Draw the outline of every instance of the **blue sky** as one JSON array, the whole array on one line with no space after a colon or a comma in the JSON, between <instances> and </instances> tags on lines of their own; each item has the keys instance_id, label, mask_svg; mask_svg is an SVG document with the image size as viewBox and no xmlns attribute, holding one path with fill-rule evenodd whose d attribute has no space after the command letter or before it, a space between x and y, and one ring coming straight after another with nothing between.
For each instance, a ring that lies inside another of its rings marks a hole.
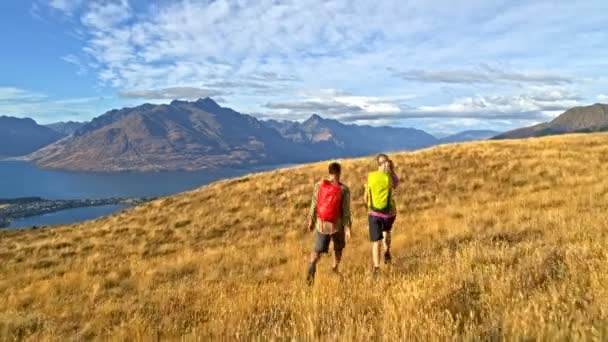
<instances>
[{"instance_id":1,"label":"blue sky","mask_svg":"<svg viewBox=\"0 0 608 342\"><path fill-rule=\"evenodd\" d=\"M110 109L144 103L166 103L175 98L192 99L209 96L232 108L262 118L302 120L314 113L352 123L417 127L433 133L448 133L468 129L488 129L505 130L549 120L572 106L608 101L608 0L567 1L403 0L323 0L195 1L61 0L33 1L9 0L0 2L0 114L33 118L43 124L63 120L88 120Z\"/></svg>"}]
</instances>

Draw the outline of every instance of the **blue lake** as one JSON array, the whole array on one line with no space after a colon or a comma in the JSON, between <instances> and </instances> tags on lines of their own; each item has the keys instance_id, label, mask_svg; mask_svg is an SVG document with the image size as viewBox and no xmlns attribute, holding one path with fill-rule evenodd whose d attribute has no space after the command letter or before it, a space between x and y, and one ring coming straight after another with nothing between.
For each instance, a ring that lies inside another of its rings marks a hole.
<instances>
[{"instance_id":1,"label":"blue lake","mask_svg":"<svg viewBox=\"0 0 608 342\"><path fill-rule=\"evenodd\" d=\"M14 228L38 226L65 224L76 222L89 220L94 218L108 215L120 210L128 208L128 206L122 205L106 205L100 206L88 207L69 209L42 215L23 218L14 220L9 224L8 228Z\"/></svg>"},{"instance_id":2,"label":"blue lake","mask_svg":"<svg viewBox=\"0 0 608 342\"><path fill-rule=\"evenodd\" d=\"M48 199L87 199L117 197L151 197L167 195L194 189L217 180L235 177L250 173L280 168L288 165L262 166L238 169L237 168L197 171L133 172L117 172L113 173L93 172L83 172L40 169L27 162L11 161L0 161L0 198L31 197L40 197ZM10 227L16 227L77 222L87 220L106 215L124 208L124 206L102 206L71 209L49 214L31 217L13 221Z\"/></svg>"}]
</instances>

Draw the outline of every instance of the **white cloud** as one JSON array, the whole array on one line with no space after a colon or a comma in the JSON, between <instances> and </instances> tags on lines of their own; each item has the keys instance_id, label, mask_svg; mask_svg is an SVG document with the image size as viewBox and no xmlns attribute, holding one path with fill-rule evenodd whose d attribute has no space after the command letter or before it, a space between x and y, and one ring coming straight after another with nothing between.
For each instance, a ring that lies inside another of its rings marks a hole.
<instances>
[{"instance_id":1,"label":"white cloud","mask_svg":"<svg viewBox=\"0 0 608 342\"><path fill-rule=\"evenodd\" d=\"M482 83L496 83L511 82L536 83L552 85L572 83L571 79L561 75L544 71L515 71L503 66L491 66L487 64L482 64L474 68L466 69L426 70L414 69L395 73L395 75L405 80L410 81L437 83L463 83L467 84Z\"/></svg>"},{"instance_id":2,"label":"white cloud","mask_svg":"<svg viewBox=\"0 0 608 342\"><path fill-rule=\"evenodd\" d=\"M492 40L480 41L467 25L475 22L474 28L484 25L488 31L500 28L507 22L520 20L518 16L493 23L496 8L480 1L464 3L458 11L448 10L447 1L440 1L432 4L420 1L406 2L391 0L374 4L361 0L354 1L340 0L331 1L317 0L276 2L269 0L263 0L245 5L234 1L218 0L211 2L178 1L160 5L130 21L132 10L126 1L101 5L93 3L82 19L90 34L86 52L100 63L100 80L120 88L149 88L193 85L194 79L210 79L223 81L257 72L276 73L311 81L318 75L323 75L327 82L344 80L365 81L368 75L396 65L395 61L407 60L406 65L415 65L420 68L400 73L401 78L427 80L439 79L443 82L490 82L494 79L512 82L518 81L553 84L570 82L569 78L535 68L520 72L509 70L504 71L484 63L484 45L494 46ZM473 60L480 60L478 69L447 68L445 72L433 71L427 67L441 61L443 65L456 55L459 60L465 53ZM512 28L514 36L524 31L524 27ZM465 35L454 46L453 41L460 33ZM385 23L407 23L407 25L389 25ZM427 40L419 40L420 36L433 37Z\"/></svg>"},{"instance_id":3,"label":"white cloud","mask_svg":"<svg viewBox=\"0 0 608 342\"><path fill-rule=\"evenodd\" d=\"M95 97L64 98L60 99L41 93L14 87L0 87L0 115L35 118L37 122L44 124L60 121L67 121L71 120L76 121L88 120L103 113L107 107L116 105L117 101L111 98Z\"/></svg>"},{"instance_id":4,"label":"white cloud","mask_svg":"<svg viewBox=\"0 0 608 342\"><path fill-rule=\"evenodd\" d=\"M74 11L78 9L82 4L84 0L49 0L48 5L50 7L54 9L62 12L67 15L72 15Z\"/></svg>"},{"instance_id":5,"label":"white cloud","mask_svg":"<svg viewBox=\"0 0 608 342\"><path fill-rule=\"evenodd\" d=\"M208 97L224 95L222 92L209 89L190 87L172 87L174 88L169 88L153 90L144 90L126 91L119 94L121 97L128 98L151 99L177 99L190 100Z\"/></svg>"},{"instance_id":6,"label":"white cloud","mask_svg":"<svg viewBox=\"0 0 608 342\"><path fill-rule=\"evenodd\" d=\"M14 87L0 87L0 101L37 101L41 99L45 99L47 96L43 94L22 89Z\"/></svg>"},{"instance_id":7,"label":"white cloud","mask_svg":"<svg viewBox=\"0 0 608 342\"><path fill-rule=\"evenodd\" d=\"M357 96L340 96L335 98L339 102L362 108L365 112L372 113L397 113L401 111L399 100L388 98L377 97Z\"/></svg>"},{"instance_id":8,"label":"white cloud","mask_svg":"<svg viewBox=\"0 0 608 342\"><path fill-rule=\"evenodd\" d=\"M64 61L77 67L77 74L80 75L84 75L87 73L87 69L86 65L82 62L78 56L72 54L68 54L68 55L62 57L61 59Z\"/></svg>"},{"instance_id":9,"label":"white cloud","mask_svg":"<svg viewBox=\"0 0 608 342\"><path fill-rule=\"evenodd\" d=\"M369 124L384 124L389 121L385 118L379 117L375 120L374 115L387 115L401 113L405 101L414 97L411 96L393 97L381 97L359 96L348 95L346 92L335 89L322 89L317 91L307 91L301 92L301 98L293 101L286 101L270 102L264 105L265 108L274 110L275 115L290 119L304 119L314 113L330 118L352 121L365 121Z\"/></svg>"},{"instance_id":10,"label":"white cloud","mask_svg":"<svg viewBox=\"0 0 608 342\"><path fill-rule=\"evenodd\" d=\"M497 122L503 117L548 117L566 105L583 103L606 84L606 78L597 77L606 61L600 57L608 54L608 30L603 30L608 2L599 0L574 3L544 0L525 2L471 0L454 5L451 0L413 1L387 0L374 3L366 0L262 0L251 2L232 0L199 1L182 0L147 3L118 0L102 1L92 0L77 6L84 45L81 54L68 59L81 71L78 61L97 77L102 86L126 94L136 92L143 97L172 95L167 89L196 89L221 93L227 104L245 112L257 112L281 118L302 118L316 110L323 114L358 122L394 122L415 117L472 117ZM564 98L560 91L581 94L581 98ZM446 93L443 83L449 83L451 90Z\"/></svg>"},{"instance_id":11,"label":"white cloud","mask_svg":"<svg viewBox=\"0 0 608 342\"><path fill-rule=\"evenodd\" d=\"M421 106L417 108L409 114L413 117L449 117L472 118L497 119L535 119L539 120L551 118L555 112L562 111L579 104L578 100L564 99L548 100L531 95L504 96L500 95L487 96L465 97L448 104L433 106Z\"/></svg>"},{"instance_id":12,"label":"white cloud","mask_svg":"<svg viewBox=\"0 0 608 342\"><path fill-rule=\"evenodd\" d=\"M83 16L81 20L82 24L90 28L101 32L110 31L131 17L131 8L127 0L111 0L109 1L96 1L90 2L87 12Z\"/></svg>"},{"instance_id":13,"label":"white cloud","mask_svg":"<svg viewBox=\"0 0 608 342\"><path fill-rule=\"evenodd\" d=\"M396 96L361 96L355 95L343 90L332 88L325 88L327 89L306 90L298 92L297 97L300 99L290 102L286 102L285 109L298 109L302 103L317 103L320 111L324 105L333 104L339 109L332 111L337 114L347 114L356 111L363 113L397 113L401 111L403 106L407 107L407 102L417 98L419 95L407 94ZM268 104L282 105L272 101ZM339 108L345 108L340 112ZM314 105L311 109L315 109ZM269 107L267 103L266 107Z\"/></svg>"},{"instance_id":14,"label":"white cloud","mask_svg":"<svg viewBox=\"0 0 608 342\"><path fill-rule=\"evenodd\" d=\"M324 88L320 89L316 89L299 91L297 95L300 97L310 98L331 99L340 96L348 96L353 94L344 91L332 88Z\"/></svg>"},{"instance_id":15,"label":"white cloud","mask_svg":"<svg viewBox=\"0 0 608 342\"><path fill-rule=\"evenodd\" d=\"M265 107L274 111L273 116L291 119L304 119L313 113L347 122L378 124L388 124L399 125L403 120L416 119L455 120L460 123L485 121L498 124L502 122L515 121L536 123L549 120L560 114L567 109L581 104L577 96L561 89L543 89L526 94L512 95L481 95L458 98L451 102L442 104L414 106L408 105L404 99L385 98L379 97L330 96L315 98L306 98L301 100L288 102L268 102Z\"/></svg>"},{"instance_id":16,"label":"white cloud","mask_svg":"<svg viewBox=\"0 0 608 342\"><path fill-rule=\"evenodd\" d=\"M604 102L608 102L608 95L598 95L597 98L598 101Z\"/></svg>"}]
</instances>

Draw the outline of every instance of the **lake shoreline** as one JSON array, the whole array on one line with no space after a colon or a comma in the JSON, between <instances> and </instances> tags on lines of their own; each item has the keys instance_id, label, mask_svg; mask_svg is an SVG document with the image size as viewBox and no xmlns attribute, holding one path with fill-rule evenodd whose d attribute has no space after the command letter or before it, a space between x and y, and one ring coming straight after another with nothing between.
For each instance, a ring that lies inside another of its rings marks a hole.
<instances>
[{"instance_id":1,"label":"lake shoreline","mask_svg":"<svg viewBox=\"0 0 608 342\"><path fill-rule=\"evenodd\" d=\"M10 160L0 161L0 199L5 198L14 199L28 197L53 201L69 200L74 201L84 200L89 202L95 199L113 199L115 204L117 199L150 198L158 198L196 189L216 181L239 177L251 174L295 166L294 164L272 165L240 169L232 169L210 170L189 172L184 171L136 172L82 172L41 169L29 162ZM44 226L54 224L67 224L85 221L112 214L112 209L119 210L132 205L118 205L94 206L97 204L73 202L62 207L56 205L56 210L47 212L33 211L27 217L8 220L0 217L0 225L11 227L24 226Z\"/></svg>"},{"instance_id":2,"label":"lake shoreline","mask_svg":"<svg viewBox=\"0 0 608 342\"><path fill-rule=\"evenodd\" d=\"M134 206L148 201L155 198L116 198L94 199L58 200L51 200L38 197L20 197L22 198L0 199L0 228L8 228L13 220L42 215L70 209L111 205L123 205Z\"/></svg>"}]
</instances>

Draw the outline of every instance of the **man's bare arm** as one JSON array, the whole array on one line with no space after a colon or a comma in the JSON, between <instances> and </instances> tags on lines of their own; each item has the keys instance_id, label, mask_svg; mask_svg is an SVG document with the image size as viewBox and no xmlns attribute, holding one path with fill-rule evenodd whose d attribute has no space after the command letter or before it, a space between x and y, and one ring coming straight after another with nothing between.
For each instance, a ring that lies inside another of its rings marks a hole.
<instances>
[{"instance_id":1,"label":"man's bare arm","mask_svg":"<svg viewBox=\"0 0 608 342\"><path fill-rule=\"evenodd\" d=\"M352 218L351 213L351 194L350 190L344 191L344 196L342 204L342 221L344 225L344 230L346 239L350 241L351 235Z\"/></svg>"},{"instance_id":2,"label":"man's bare arm","mask_svg":"<svg viewBox=\"0 0 608 342\"><path fill-rule=\"evenodd\" d=\"M314 230L314 225L316 221L316 211L317 199L319 187L318 183L315 187L312 195L311 202L308 213L307 230L312 231Z\"/></svg>"}]
</instances>

